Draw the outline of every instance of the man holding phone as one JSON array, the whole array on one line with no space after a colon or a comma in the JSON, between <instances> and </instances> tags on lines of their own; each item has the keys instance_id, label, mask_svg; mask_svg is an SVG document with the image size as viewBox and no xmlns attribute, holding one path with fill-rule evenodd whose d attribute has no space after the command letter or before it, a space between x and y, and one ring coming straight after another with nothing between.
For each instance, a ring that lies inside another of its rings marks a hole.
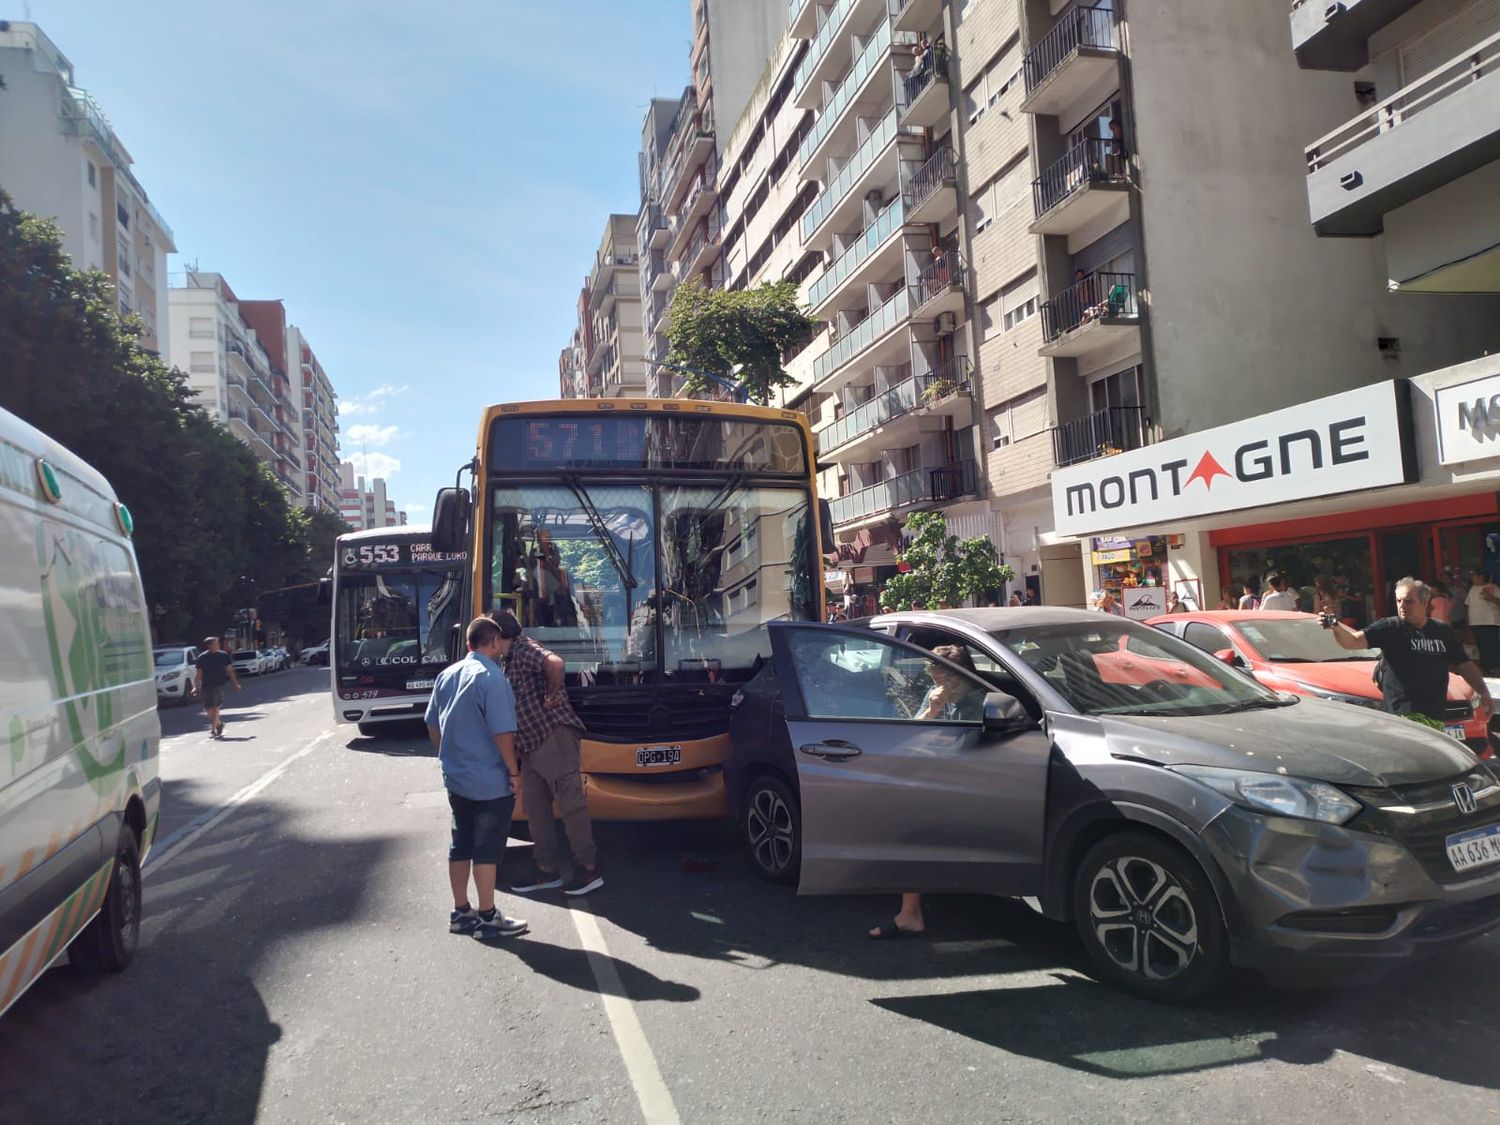
<instances>
[{"instance_id":1,"label":"man holding phone","mask_svg":"<svg viewBox=\"0 0 1500 1125\"><path fill-rule=\"evenodd\" d=\"M1322 627L1332 630L1339 647L1350 650L1373 648L1382 651L1384 668L1379 680L1386 712L1405 716L1420 716L1441 724L1447 708L1448 672L1459 673L1481 698L1475 715L1487 721L1494 712L1493 702L1480 669L1468 658L1452 626L1429 616L1431 589L1418 579L1405 576L1395 586L1397 616L1379 619L1362 630L1350 629L1330 613L1321 614Z\"/></svg>"}]
</instances>

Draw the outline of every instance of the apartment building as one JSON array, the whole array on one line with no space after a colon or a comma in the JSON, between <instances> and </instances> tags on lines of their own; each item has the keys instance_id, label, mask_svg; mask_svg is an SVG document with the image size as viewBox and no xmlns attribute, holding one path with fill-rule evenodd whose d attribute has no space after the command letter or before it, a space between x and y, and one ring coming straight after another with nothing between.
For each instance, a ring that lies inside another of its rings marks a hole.
<instances>
[{"instance_id":1,"label":"apartment building","mask_svg":"<svg viewBox=\"0 0 1500 1125\"><path fill-rule=\"evenodd\" d=\"M584 371L591 389L600 397L640 396L646 394L646 367L643 357L643 334L635 214L613 214L607 217L604 233L584 288L586 307L580 302L580 314L591 326L584 358Z\"/></svg>"},{"instance_id":2,"label":"apartment building","mask_svg":"<svg viewBox=\"0 0 1500 1125\"><path fill-rule=\"evenodd\" d=\"M559 398L575 398L588 397L587 366L586 353L583 343L582 327L576 327L568 345L561 350L559 356Z\"/></svg>"},{"instance_id":3,"label":"apartment building","mask_svg":"<svg viewBox=\"0 0 1500 1125\"><path fill-rule=\"evenodd\" d=\"M241 302L222 274L195 270L186 272L184 285L168 289L169 348L176 364L184 371L198 403L256 455L284 486L296 504L303 504L306 494L292 408L292 388L279 359L282 341L266 318L249 308L257 302Z\"/></svg>"},{"instance_id":4,"label":"apartment building","mask_svg":"<svg viewBox=\"0 0 1500 1125\"><path fill-rule=\"evenodd\" d=\"M357 475L353 463L344 462L339 465L339 514L352 530L407 525L407 512L398 510L387 494L387 482L381 477L365 478Z\"/></svg>"},{"instance_id":5,"label":"apartment building","mask_svg":"<svg viewBox=\"0 0 1500 1125\"><path fill-rule=\"evenodd\" d=\"M141 326L140 346L156 354L164 350L168 313L166 256L176 250L172 234L132 170L133 160L97 100L77 83L73 65L34 22L0 20L0 71L7 85L0 102L0 184L18 208L55 219L62 232L64 249L77 269L104 271L114 283L118 314L138 316Z\"/></svg>"},{"instance_id":6,"label":"apartment building","mask_svg":"<svg viewBox=\"0 0 1500 1125\"><path fill-rule=\"evenodd\" d=\"M294 400L300 403L300 411L293 411L294 427L303 464L304 494L307 508L314 510L337 511L340 500L337 399L332 383L303 332L297 326L289 324L287 328L287 369L291 374L294 387Z\"/></svg>"},{"instance_id":7,"label":"apartment building","mask_svg":"<svg viewBox=\"0 0 1500 1125\"><path fill-rule=\"evenodd\" d=\"M1489 120L1442 125L1440 87L1462 98L1492 80L1468 54L1483 56L1494 30L1482 18L1495 4L1350 2L1289 8L1298 56L1288 49L1287 7L1206 0L1190 10L1164 0L1062 4L1025 0L1019 5L1024 111L1032 127L1032 231L1039 237L1040 346L1050 366L1048 404L1056 435L1050 538L1077 538L1087 587L1174 588L1196 605L1216 605L1221 584L1286 569L1297 586L1338 573L1365 617L1389 606L1388 581L1406 572L1434 574L1435 507L1404 504L1422 474L1413 451L1409 379L1500 348L1500 314L1491 295L1473 292L1468 259L1495 242L1493 219L1472 228L1459 208L1487 175L1473 154L1454 161L1423 145L1422 132L1452 128L1433 144L1463 145L1463 128L1495 135L1495 91L1478 93ZM971 2L949 8L957 27L992 18L997 6ZM1413 238L1427 192L1437 193L1445 217ZM1403 95L1415 75L1429 76L1452 47L1448 75ZM1467 22L1417 46L1444 14ZM1320 70L1320 58L1357 71ZM970 199L977 228L984 201Z\"/></svg>"}]
</instances>

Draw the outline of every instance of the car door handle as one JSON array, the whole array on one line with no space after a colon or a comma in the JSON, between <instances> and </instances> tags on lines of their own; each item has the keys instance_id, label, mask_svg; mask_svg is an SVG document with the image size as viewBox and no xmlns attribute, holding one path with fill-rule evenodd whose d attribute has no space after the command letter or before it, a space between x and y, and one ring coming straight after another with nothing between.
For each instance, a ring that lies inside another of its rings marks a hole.
<instances>
[{"instance_id":1,"label":"car door handle","mask_svg":"<svg viewBox=\"0 0 1500 1125\"><path fill-rule=\"evenodd\" d=\"M862 752L858 747L844 741L837 739L808 744L799 747L800 752L827 760L840 760L859 756Z\"/></svg>"}]
</instances>

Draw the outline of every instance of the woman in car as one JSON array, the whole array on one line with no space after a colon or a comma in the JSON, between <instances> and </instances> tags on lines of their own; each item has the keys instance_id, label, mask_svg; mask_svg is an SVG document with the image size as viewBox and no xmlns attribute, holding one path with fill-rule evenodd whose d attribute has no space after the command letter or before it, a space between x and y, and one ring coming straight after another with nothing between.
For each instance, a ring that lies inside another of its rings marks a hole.
<instances>
[{"instance_id":1,"label":"woman in car","mask_svg":"<svg viewBox=\"0 0 1500 1125\"><path fill-rule=\"evenodd\" d=\"M978 721L982 716L984 689L972 679L953 672L941 665L933 665L931 672L933 682L916 713L911 716L913 721L940 720ZM884 940L918 937L926 931L920 893L902 893L900 909L894 917L867 932L870 940ZM932 649L933 654L978 676L967 648L956 645L939 645Z\"/></svg>"}]
</instances>

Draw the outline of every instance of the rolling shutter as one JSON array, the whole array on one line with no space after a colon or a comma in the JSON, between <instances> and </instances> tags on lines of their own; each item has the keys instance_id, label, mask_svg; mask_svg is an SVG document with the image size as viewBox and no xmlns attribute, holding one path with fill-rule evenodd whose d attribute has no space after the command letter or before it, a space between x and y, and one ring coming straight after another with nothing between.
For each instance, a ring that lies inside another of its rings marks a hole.
<instances>
[{"instance_id":1,"label":"rolling shutter","mask_svg":"<svg viewBox=\"0 0 1500 1125\"><path fill-rule=\"evenodd\" d=\"M1475 0L1471 5L1419 38L1400 47L1400 60L1403 85L1409 85L1424 75L1441 67L1484 39L1500 32L1500 0Z\"/></svg>"}]
</instances>

